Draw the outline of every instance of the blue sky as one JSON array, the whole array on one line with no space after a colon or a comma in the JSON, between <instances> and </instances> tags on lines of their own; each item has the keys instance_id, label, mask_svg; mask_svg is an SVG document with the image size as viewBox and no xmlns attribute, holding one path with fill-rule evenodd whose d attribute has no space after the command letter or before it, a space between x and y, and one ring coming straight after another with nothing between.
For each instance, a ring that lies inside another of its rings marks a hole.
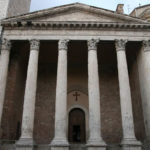
<instances>
[{"instance_id":1,"label":"blue sky","mask_svg":"<svg viewBox=\"0 0 150 150\"><path fill-rule=\"evenodd\" d=\"M121 3L124 4L124 9L127 14L133 10L134 8L140 6L138 5L143 5L150 4L150 0L32 0L31 5L31 11L34 11L43 9L52 7L66 4L77 2L88 4L90 5L99 7L107 9L114 10L116 9L117 4Z\"/></svg>"}]
</instances>

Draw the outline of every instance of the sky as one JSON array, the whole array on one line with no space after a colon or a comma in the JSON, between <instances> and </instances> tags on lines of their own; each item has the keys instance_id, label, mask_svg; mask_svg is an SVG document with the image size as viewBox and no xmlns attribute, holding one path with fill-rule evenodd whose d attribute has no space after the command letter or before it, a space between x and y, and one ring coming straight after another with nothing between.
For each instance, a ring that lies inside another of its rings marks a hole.
<instances>
[{"instance_id":1,"label":"sky","mask_svg":"<svg viewBox=\"0 0 150 150\"><path fill-rule=\"evenodd\" d=\"M117 4L124 4L124 10L126 14L129 14L134 8L139 6L142 5L150 4L150 0L32 0L31 2L31 6L30 11L33 11L40 10L53 7L62 5L67 4L78 2L94 6L107 9L114 10L115 12Z\"/></svg>"}]
</instances>

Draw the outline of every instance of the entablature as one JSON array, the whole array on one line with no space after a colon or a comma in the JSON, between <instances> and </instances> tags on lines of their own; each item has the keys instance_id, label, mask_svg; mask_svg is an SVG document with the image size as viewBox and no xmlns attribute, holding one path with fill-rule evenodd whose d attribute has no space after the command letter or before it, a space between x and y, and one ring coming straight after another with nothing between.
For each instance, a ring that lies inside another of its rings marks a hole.
<instances>
[{"instance_id":1,"label":"entablature","mask_svg":"<svg viewBox=\"0 0 150 150\"><path fill-rule=\"evenodd\" d=\"M41 29L49 28L52 29L79 29L83 30L92 29L101 29L105 28L112 29L146 29L150 29L150 23L130 23L106 22L96 22L90 21L92 22L85 21L87 22L77 21L43 21L20 21L15 21L11 22L2 22L1 25L6 29L25 29L27 28L38 29L36 28Z\"/></svg>"}]
</instances>

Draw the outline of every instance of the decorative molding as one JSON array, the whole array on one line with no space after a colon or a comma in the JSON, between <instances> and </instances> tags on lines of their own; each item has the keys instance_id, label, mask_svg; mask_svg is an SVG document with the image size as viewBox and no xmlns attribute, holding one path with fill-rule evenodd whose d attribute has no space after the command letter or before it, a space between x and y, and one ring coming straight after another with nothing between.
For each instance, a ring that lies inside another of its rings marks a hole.
<instances>
[{"instance_id":1,"label":"decorative molding","mask_svg":"<svg viewBox=\"0 0 150 150\"><path fill-rule=\"evenodd\" d=\"M150 51L150 40L146 40L148 41L144 40L143 43L144 52Z\"/></svg>"},{"instance_id":2,"label":"decorative molding","mask_svg":"<svg viewBox=\"0 0 150 150\"><path fill-rule=\"evenodd\" d=\"M125 51L125 47L126 47L127 40L120 39L118 40L119 39L115 40L115 43L116 51Z\"/></svg>"},{"instance_id":3,"label":"decorative molding","mask_svg":"<svg viewBox=\"0 0 150 150\"><path fill-rule=\"evenodd\" d=\"M7 39L2 39L1 51L2 50L10 50L11 48L11 41Z\"/></svg>"},{"instance_id":4,"label":"decorative molding","mask_svg":"<svg viewBox=\"0 0 150 150\"><path fill-rule=\"evenodd\" d=\"M68 44L69 40L67 39L61 39L60 41L59 39L58 45L58 49L61 50L66 50L67 52L68 48Z\"/></svg>"},{"instance_id":5,"label":"decorative molding","mask_svg":"<svg viewBox=\"0 0 150 150\"><path fill-rule=\"evenodd\" d=\"M33 40L30 40L30 50L39 50L40 45L40 41L35 39L31 39Z\"/></svg>"},{"instance_id":6,"label":"decorative molding","mask_svg":"<svg viewBox=\"0 0 150 150\"><path fill-rule=\"evenodd\" d=\"M88 50L97 50L97 45L100 40L98 39L92 39L87 41L88 46Z\"/></svg>"},{"instance_id":7,"label":"decorative molding","mask_svg":"<svg viewBox=\"0 0 150 150\"><path fill-rule=\"evenodd\" d=\"M36 28L41 29L81 29L79 30L88 29L102 29L104 28L115 29L113 28L118 29L148 29L146 30L150 29L150 23L123 23L105 22L83 21L84 22L80 21L20 21L22 22L16 21L12 21L14 22L2 22L1 25L7 29L11 28L16 29L29 29L27 28L38 29Z\"/></svg>"}]
</instances>

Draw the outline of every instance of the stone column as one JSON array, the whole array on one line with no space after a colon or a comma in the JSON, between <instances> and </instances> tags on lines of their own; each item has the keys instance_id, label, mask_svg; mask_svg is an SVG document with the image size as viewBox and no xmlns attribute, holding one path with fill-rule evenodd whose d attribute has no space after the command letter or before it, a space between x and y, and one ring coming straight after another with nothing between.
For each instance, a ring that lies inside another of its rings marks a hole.
<instances>
[{"instance_id":1,"label":"stone column","mask_svg":"<svg viewBox=\"0 0 150 150\"><path fill-rule=\"evenodd\" d=\"M10 52L11 46L11 42L9 41L10 40L4 39L2 41L1 49L0 64L0 136L2 133L1 124L2 118L3 106L4 104L5 92L7 80L8 67L9 61Z\"/></svg>"},{"instance_id":2,"label":"stone column","mask_svg":"<svg viewBox=\"0 0 150 150\"><path fill-rule=\"evenodd\" d=\"M67 58L68 42L70 41L66 40L60 40L58 44L59 47L58 48L59 53L58 54L58 60L57 75L56 92L56 96L55 113L55 133L54 138L51 144L51 149L53 150L53 149L57 150L60 148L61 150L68 149L67 131Z\"/></svg>"},{"instance_id":3,"label":"stone column","mask_svg":"<svg viewBox=\"0 0 150 150\"><path fill-rule=\"evenodd\" d=\"M115 46L116 46L117 57L118 67L119 89L120 87L120 97L121 111L122 119L123 135L122 144L123 150L141 150L141 144L140 142L136 140L134 131L134 127L133 114L132 107L131 94L129 80L127 64L125 49L125 48L127 41L128 40L116 40Z\"/></svg>"},{"instance_id":4,"label":"stone column","mask_svg":"<svg viewBox=\"0 0 150 150\"><path fill-rule=\"evenodd\" d=\"M143 41L143 47L142 45L143 55L144 56L143 59L144 60L143 64L141 64L143 68L141 69L143 69L142 76L144 78L143 81L144 81L142 86L141 84L142 94L145 95L141 98L143 98L142 101L144 116L144 121L146 133L146 138L144 144L144 150L149 150L150 148L150 40L148 41Z\"/></svg>"},{"instance_id":5,"label":"stone column","mask_svg":"<svg viewBox=\"0 0 150 150\"><path fill-rule=\"evenodd\" d=\"M38 64L39 48L40 42L37 40L31 40L30 43L30 52L28 68L27 73L26 85L25 92L24 101L23 112L22 123L21 136L18 142L16 143L19 150L24 147L26 148L25 150L31 149L32 150L33 146L34 146L33 135L34 120L35 106L36 95L37 81Z\"/></svg>"},{"instance_id":6,"label":"stone column","mask_svg":"<svg viewBox=\"0 0 150 150\"><path fill-rule=\"evenodd\" d=\"M88 150L104 150L106 149L106 145L102 138L101 133L101 125L100 108L100 94L99 81L98 68L97 51L97 43L100 41L98 40L92 39L88 41L88 83L89 101L89 139L87 144L88 148Z\"/></svg>"}]
</instances>

